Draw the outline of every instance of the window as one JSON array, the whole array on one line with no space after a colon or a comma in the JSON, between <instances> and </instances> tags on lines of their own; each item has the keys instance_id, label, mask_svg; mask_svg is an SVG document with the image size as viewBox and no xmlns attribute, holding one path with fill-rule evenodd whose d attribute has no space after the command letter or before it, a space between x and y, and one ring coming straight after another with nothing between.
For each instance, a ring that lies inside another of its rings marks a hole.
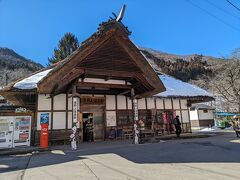
<instances>
[{"instance_id":1,"label":"window","mask_svg":"<svg viewBox=\"0 0 240 180\"><path fill-rule=\"evenodd\" d=\"M191 107L190 110L191 111L195 111L195 107Z\"/></svg>"},{"instance_id":2,"label":"window","mask_svg":"<svg viewBox=\"0 0 240 180\"><path fill-rule=\"evenodd\" d=\"M133 123L132 115L132 111L130 110L118 110L117 113L117 124L118 126L127 125L132 125Z\"/></svg>"},{"instance_id":3,"label":"window","mask_svg":"<svg viewBox=\"0 0 240 180\"><path fill-rule=\"evenodd\" d=\"M208 113L208 110L204 109L206 110L203 110L204 113Z\"/></svg>"}]
</instances>

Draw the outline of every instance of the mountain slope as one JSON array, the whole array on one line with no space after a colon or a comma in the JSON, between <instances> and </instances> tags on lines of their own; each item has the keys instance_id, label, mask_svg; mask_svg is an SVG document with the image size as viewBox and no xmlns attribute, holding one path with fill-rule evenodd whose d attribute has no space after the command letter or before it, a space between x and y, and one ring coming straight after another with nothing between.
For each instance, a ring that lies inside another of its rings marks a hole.
<instances>
[{"instance_id":1,"label":"mountain slope","mask_svg":"<svg viewBox=\"0 0 240 180\"><path fill-rule=\"evenodd\" d=\"M157 50L155 50L151 48L140 47L140 50L149 52L151 54L157 58L162 59L164 59L166 61L176 62L176 60L181 59L185 61L191 61L191 59L193 59L198 56L202 56L197 54L184 55L180 55L172 54ZM204 56L203 54L202 59L202 60L207 62L210 65L214 65L222 63L226 62L224 61L226 60L222 58L218 58L210 56Z\"/></svg>"},{"instance_id":2,"label":"mountain slope","mask_svg":"<svg viewBox=\"0 0 240 180\"><path fill-rule=\"evenodd\" d=\"M28 59L18 54L12 50L8 48L1 48L0 46L0 87L5 85L20 78L38 70L42 68L44 67L40 64Z\"/></svg>"}]
</instances>

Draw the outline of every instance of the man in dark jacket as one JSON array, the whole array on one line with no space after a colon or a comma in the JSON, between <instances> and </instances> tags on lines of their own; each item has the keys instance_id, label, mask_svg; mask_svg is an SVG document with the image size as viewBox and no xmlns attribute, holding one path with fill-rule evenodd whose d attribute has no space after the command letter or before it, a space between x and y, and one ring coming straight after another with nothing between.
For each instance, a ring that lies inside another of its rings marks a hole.
<instances>
[{"instance_id":1,"label":"man in dark jacket","mask_svg":"<svg viewBox=\"0 0 240 180\"><path fill-rule=\"evenodd\" d=\"M91 120L88 119L87 122L86 127L87 141L89 142L93 141L93 125L91 121Z\"/></svg>"},{"instance_id":2,"label":"man in dark jacket","mask_svg":"<svg viewBox=\"0 0 240 180\"><path fill-rule=\"evenodd\" d=\"M173 120L173 124L175 125L176 133L177 137L181 137L180 136L182 130L181 129L181 125L178 114Z\"/></svg>"}]
</instances>

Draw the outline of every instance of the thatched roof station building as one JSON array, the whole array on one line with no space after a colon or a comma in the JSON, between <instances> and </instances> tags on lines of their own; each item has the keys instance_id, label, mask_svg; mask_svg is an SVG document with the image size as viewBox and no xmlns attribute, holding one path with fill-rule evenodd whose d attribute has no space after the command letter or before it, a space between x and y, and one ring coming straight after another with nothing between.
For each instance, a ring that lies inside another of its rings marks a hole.
<instances>
[{"instance_id":1,"label":"thatched roof station building","mask_svg":"<svg viewBox=\"0 0 240 180\"><path fill-rule=\"evenodd\" d=\"M159 135L165 131L169 132L172 128L169 126L170 120L177 114L182 122L183 131L187 132L191 132L188 107L193 103L208 101L213 100L212 95L199 88L166 75L156 73L146 58L136 46L132 42L129 38L130 32L121 22L114 19L112 19L101 24L96 32L83 42L79 48L70 56L58 63L44 69L9 85L0 91L0 94L15 105L21 106L31 110L34 114L32 125L32 144L38 144L39 140L40 120L42 114L48 114L49 120L50 141L65 140L69 139L72 127L75 122L74 108L76 104L72 100L77 97L77 102L79 141L85 141L84 127L86 119L92 119L94 129L93 138L94 141L113 138L111 133L113 129L117 131L115 137L127 138L131 137L133 126L133 100L137 99L138 118L145 120L146 130L153 130Z\"/></svg>"}]
</instances>

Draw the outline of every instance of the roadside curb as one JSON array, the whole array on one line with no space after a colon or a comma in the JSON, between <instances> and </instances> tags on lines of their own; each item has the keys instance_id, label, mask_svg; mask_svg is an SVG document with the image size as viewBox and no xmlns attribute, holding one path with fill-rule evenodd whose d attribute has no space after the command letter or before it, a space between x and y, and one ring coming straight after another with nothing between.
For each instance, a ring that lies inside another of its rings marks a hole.
<instances>
[{"instance_id":1,"label":"roadside curb","mask_svg":"<svg viewBox=\"0 0 240 180\"><path fill-rule=\"evenodd\" d=\"M46 152L51 151L51 148L41 149L43 148L35 147L31 148L27 147L28 148L24 148L20 147L22 148L5 149L7 150L4 149L0 150L0 156L13 155L27 154L29 153L36 154L40 152Z\"/></svg>"},{"instance_id":2,"label":"roadside curb","mask_svg":"<svg viewBox=\"0 0 240 180\"><path fill-rule=\"evenodd\" d=\"M194 135L182 136L178 138L178 137L175 136L159 137L155 139L159 140L173 140L188 139L202 138L206 138L214 136L213 134L197 134L199 135Z\"/></svg>"}]
</instances>

